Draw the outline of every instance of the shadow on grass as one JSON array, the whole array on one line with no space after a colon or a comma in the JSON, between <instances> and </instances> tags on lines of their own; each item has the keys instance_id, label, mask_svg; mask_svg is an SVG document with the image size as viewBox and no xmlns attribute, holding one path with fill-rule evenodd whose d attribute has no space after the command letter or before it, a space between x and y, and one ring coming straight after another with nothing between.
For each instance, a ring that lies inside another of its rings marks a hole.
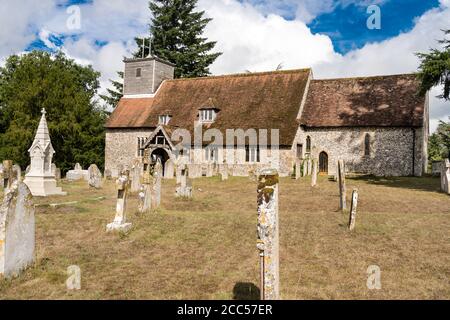
<instances>
[{"instance_id":1,"label":"shadow on grass","mask_svg":"<svg viewBox=\"0 0 450 320\"><path fill-rule=\"evenodd\" d=\"M369 184L389 187L423 191L438 193L440 193L440 181L438 177L425 176L423 177L378 177L366 175L362 175L360 176L355 176L347 177L347 180L354 181L363 181Z\"/></svg>"},{"instance_id":2,"label":"shadow on grass","mask_svg":"<svg viewBox=\"0 0 450 320\"><path fill-rule=\"evenodd\" d=\"M239 282L237 283L236 283L233 289L233 300L260 300L260 290L257 286L252 283L245 283Z\"/></svg>"}]
</instances>

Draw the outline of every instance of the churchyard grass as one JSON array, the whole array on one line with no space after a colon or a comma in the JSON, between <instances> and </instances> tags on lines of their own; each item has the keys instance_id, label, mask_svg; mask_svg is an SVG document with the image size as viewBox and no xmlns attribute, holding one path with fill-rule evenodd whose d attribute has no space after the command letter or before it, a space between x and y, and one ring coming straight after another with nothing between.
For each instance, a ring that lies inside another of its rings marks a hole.
<instances>
[{"instance_id":1,"label":"churchyard grass","mask_svg":"<svg viewBox=\"0 0 450 320\"><path fill-rule=\"evenodd\" d=\"M85 182L62 182L63 189L69 195L36 199L36 263L18 278L11 280L0 280L0 299L234 299L234 288L247 288L249 283L259 287L258 253L256 247L256 184L248 178L231 177L222 183L218 177L193 180L193 199L175 198L175 181L164 180L161 209L146 215L137 215L137 195L131 195L128 207L128 220L134 225L129 233L106 233L106 225L113 220L115 213L116 189L113 181L106 182L100 190L90 189ZM351 191L354 187L360 190L356 226L352 232L347 231L348 213L339 211L339 193L337 183L329 181L327 177L319 177L316 187L312 188L309 177L298 180L283 177L280 182L280 285L282 299L450 299L450 197L439 192L439 178L347 178L347 201L350 201ZM79 265L82 275L80 292L66 290L67 268L71 265ZM381 268L381 290L368 290L366 270L372 264ZM78 201L80 202L53 208L44 204ZM258 297L253 290L248 297Z\"/></svg>"}]
</instances>

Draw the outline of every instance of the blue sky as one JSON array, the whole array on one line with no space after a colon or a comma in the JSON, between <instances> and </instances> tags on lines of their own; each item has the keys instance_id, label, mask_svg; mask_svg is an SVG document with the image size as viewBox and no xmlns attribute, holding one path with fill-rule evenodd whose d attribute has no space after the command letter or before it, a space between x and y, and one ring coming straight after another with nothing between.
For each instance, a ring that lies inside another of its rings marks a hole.
<instances>
[{"instance_id":1,"label":"blue sky","mask_svg":"<svg viewBox=\"0 0 450 320\"><path fill-rule=\"evenodd\" d=\"M312 68L316 79L325 78L383 75L415 72L420 64L415 52L424 52L438 45L437 40L443 37L441 29L450 29L450 0L198 0L198 8L212 19L205 31L206 38L217 41L216 50L223 53L211 67L212 74L227 74L247 71L271 71L281 64L284 69ZM110 85L109 79L117 79L117 72L123 69L123 57L131 55L136 49L134 37L148 35L148 27L151 18L147 0L8 0L3 3L0 12L0 66L9 55L35 49L54 51L61 50L81 64L90 64L101 73L101 89L103 93ZM440 87L430 93L431 109L430 116L432 130L436 127L439 120L446 120L450 115L450 104L434 97L439 94ZM367 7L374 4L379 6L381 15L381 30L371 30L367 28ZM72 15L66 9L75 4L80 12L80 28L75 30L68 27L67 23Z\"/></svg>"}]
</instances>

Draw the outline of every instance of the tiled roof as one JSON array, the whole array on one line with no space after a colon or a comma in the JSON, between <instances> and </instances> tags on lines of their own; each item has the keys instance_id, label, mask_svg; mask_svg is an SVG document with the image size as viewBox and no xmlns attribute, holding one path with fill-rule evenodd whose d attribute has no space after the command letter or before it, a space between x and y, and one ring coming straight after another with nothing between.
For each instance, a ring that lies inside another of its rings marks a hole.
<instances>
[{"instance_id":1,"label":"tiled roof","mask_svg":"<svg viewBox=\"0 0 450 320\"><path fill-rule=\"evenodd\" d=\"M310 85L300 124L310 127L370 126L393 127L404 126L419 127L423 125L423 121L425 102L425 97L418 96L419 83L414 74L401 75L342 79L318 80L313 80Z\"/></svg>"}]
</instances>

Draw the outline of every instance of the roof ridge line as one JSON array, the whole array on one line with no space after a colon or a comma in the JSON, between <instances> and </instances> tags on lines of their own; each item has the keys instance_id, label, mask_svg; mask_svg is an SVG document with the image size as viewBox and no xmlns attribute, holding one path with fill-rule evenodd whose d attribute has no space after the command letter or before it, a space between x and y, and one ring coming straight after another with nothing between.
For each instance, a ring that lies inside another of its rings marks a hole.
<instances>
[{"instance_id":1,"label":"roof ridge line","mask_svg":"<svg viewBox=\"0 0 450 320\"><path fill-rule=\"evenodd\" d=\"M315 81L324 81L343 80L357 80L368 79L385 78L392 77L409 76L413 76L417 74L418 73L401 73L399 74L384 75L366 76L344 77L342 78L332 78L314 79L311 80Z\"/></svg>"},{"instance_id":2,"label":"roof ridge line","mask_svg":"<svg viewBox=\"0 0 450 320\"><path fill-rule=\"evenodd\" d=\"M166 80L166 82L171 82L201 80L213 79L230 78L246 77L266 75L287 74L299 73L300 72L312 71L312 68L303 68L299 69L291 69L287 70L269 71L255 72L243 73L239 73L231 74L217 75L201 77L187 78L180 78L176 79Z\"/></svg>"}]
</instances>

